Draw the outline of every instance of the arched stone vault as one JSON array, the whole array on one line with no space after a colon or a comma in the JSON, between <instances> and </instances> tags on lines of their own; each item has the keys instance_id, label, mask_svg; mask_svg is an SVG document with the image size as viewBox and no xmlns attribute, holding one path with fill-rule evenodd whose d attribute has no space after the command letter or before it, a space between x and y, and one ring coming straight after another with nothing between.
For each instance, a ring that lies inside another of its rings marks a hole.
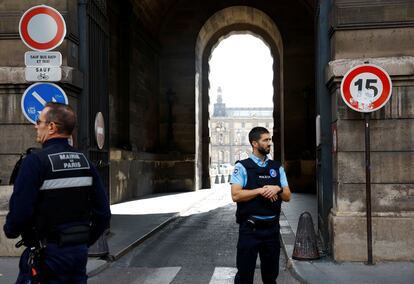
<instances>
[{"instance_id":1,"label":"arched stone vault","mask_svg":"<svg viewBox=\"0 0 414 284\"><path fill-rule=\"evenodd\" d=\"M283 48L283 44L281 35L276 25L268 15L261 11L252 7L242 6L229 7L217 12L206 21L199 33L196 44L196 64L195 68L196 72L195 78L196 128L196 188L209 187L210 183L208 167L209 167L209 133L208 122L209 116L208 112L209 98L208 94L209 86L208 78L209 70L208 62L213 50L221 40L235 33L248 33L260 38L269 46L273 59L273 87L274 93L273 97L274 107L274 136L276 140L275 154L283 159Z\"/></svg>"}]
</instances>

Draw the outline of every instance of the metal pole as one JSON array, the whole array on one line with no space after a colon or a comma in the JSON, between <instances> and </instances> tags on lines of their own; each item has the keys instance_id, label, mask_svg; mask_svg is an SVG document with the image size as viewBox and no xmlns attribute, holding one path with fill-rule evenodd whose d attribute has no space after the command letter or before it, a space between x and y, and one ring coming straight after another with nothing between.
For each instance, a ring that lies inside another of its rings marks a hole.
<instances>
[{"instance_id":1,"label":"metal pole","mask_svg":"<svg viewBox=\"0 0 414 284\"><path fill-rule=\"evenodd\" d=\"M373 264L372 249L372 229L371 206L371 175L370 152L370 113L364 113L365 123L365 154L366 176L366 205L367 227L367 253L368 257L367 264L372 265Z\"/></svg>"}]
</instances>

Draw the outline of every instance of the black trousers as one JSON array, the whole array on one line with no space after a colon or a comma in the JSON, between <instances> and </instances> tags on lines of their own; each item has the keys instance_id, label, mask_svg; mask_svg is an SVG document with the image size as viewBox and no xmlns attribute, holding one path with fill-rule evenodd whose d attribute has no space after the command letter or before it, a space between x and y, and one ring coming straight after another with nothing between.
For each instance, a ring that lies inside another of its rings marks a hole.
<instances>
[{"instance_id":1,"label":"black trousers","mask_svg":"<svg viewBox=\"0 0 414 284\"><path fill-rule=\"evenodd\" d=\"M279 237L279 224L275 222L274 226L266 228L259 228L253 229L244 222L240 224L239 231L239 238L237 246L237 273L235 277L235 284L252 284L254 279L254 274L256 265L257 255L259 254L261 265L261 271L262 279L264 284L275 284L279 271L280 244Z\"/></svg>"}]
</instances>

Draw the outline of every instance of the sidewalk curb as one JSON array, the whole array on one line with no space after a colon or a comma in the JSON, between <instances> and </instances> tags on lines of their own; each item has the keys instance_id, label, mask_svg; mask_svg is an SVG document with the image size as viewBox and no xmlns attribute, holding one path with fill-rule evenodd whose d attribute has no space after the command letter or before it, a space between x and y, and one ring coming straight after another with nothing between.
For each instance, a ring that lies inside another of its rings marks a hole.
<instances>
[{"instance_id":1,"label":"sidewalk curb","mask_svg":"<svg viewBox=\"0 0 414 284\"><path fill-rule=\"evenodd\" d=\"M140 238L137 239L129 245L127 246L116 254L115 255L111 254L109 254L110 259L111 258L110 262L116 261L117 260L139 245L149 238L154 235L171 222L178 218L180 215L180 213L176 213L176 214L172 216L159 225L149 232Z\"/></svg>"},{"instance_id":2,"label":"sidewalk curb","mask_svg":"<svg viewBox=\"0 0 414 284\"><path fill-rule=\"evenodd\" d=\"M313 263L313 261L308 261L304 260L300 261L292 259L292 256L294 248L296 236L291 227L283 211L281 211L280 218L280 226L281 228L280 232L281 240L283 245L283 249L286 255L287 261L286 267L288 268L294 278L303 284L320 283L333 283L330 278L321 271L318 272L318 279L315 283L314 278L308 279L314 272L318 270ZM321 259L317 261L323 261L321 257ZM305 277L306 274L309 277Z\"/></svg>"}]
</instances>

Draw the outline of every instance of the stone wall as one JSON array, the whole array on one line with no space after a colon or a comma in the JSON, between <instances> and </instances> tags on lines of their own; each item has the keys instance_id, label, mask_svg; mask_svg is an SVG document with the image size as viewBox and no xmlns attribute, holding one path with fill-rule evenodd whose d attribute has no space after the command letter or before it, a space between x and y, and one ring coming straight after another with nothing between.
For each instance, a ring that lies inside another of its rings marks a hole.
<instances>
[{"instance_id":1,"label":"stone wall","mask_svg":"<svg viewBox=\"0 0 414 284\"><path fill-rule=\"evenodd\" d=\"M414 228L414 171L412 167L414 159L414 138L413 134L414 102L414 48L411 40L414 30L412 23L414 18L414 2L410 0L395 1L391 0L335 0L332 7L331 22L331 61L327 69L327 80L332 96L332 125L337 131L337 150L333 154L333 206L330 217L331 245L334 258L340 260L366 261L367 255L365 180L364 135L364 119L362 114L350 110L341 99L339 87L344 74L352 67L367 62L381 66L390 74L393 86L391 99L382 109L371 114L371 191L373 236L373 253L374 261L389 260L414 260L414 241L411 235Z\"/></svg>"},{"instance_id":2,"label":"stone wall","mask_svg":"<svg viewBox=\"0 0 414 284\"><path fill-rule=\"evenodd\" d=\"M109 72L110 122L110 188L110 200L112 204L136 198L146 194L161 192L184 191L194 190L194 157L190 154L180 154L193 152L191 147L182 147L178 145L184 141L191 142L188 135L183 135L183 132L195 131L185 124L195 119L187 115L181 120L176 117L189 111L191 102L182 103L181 93L178 89L172 88L174 93L171 98L167 98L167 90L159 87L160 56L162 52L160 43L151 31L154 27L148 26L144 10L134 9L132 4L127 1L108 1L108 9L110 36ZM169 126L177 139L174 141L167 134ZM168 115L168 99L173 103L171 116ZM178 73L174 70L169 70L171 75ZM186 87L194 86L183 82ZM187 62L184 67L193 66ZM160 67L166 72L165 66Z\"/></svg>"},{"instance_id":3,"label":"stone wall","mask_svg":"<svg viewBox=\"0 0 414 284\"><path fill-rule=\"evenodd\" d=\"M331 83L333 123L337 130L337 151L333 153L333 174L334 206L331 212L330 220L333 256L337 261L363 261L367 259L365 188L365 156L364 123L363 114L355 112L348 108L342 100L339 88L340 80L351 67L368 62L382 67L390 74L393 83L392 96L389 102L381 109L371 114L371 189L373 233L373 253L374 261L385 260L414 260L414 241L412 234L414 227L414 171L412 166L414 162L414 57L363 58L354 60L339 60L331 62L328 71L328 78Z\"/></svg>"},{"instance_id":4,"label":"stone wall","mask_svg":"<svg viewBox=\"0 0 414 284\"><path fill-rule=\"evenodd\" d=\"M189 155L153 154L141 152L133 152L112 148L110 158L111 158L110 177L110 203L112 204L127 201L147 194L154 193L193 191L195 187L194 180L194 155Z\"/></svg>"}]
</instances>

